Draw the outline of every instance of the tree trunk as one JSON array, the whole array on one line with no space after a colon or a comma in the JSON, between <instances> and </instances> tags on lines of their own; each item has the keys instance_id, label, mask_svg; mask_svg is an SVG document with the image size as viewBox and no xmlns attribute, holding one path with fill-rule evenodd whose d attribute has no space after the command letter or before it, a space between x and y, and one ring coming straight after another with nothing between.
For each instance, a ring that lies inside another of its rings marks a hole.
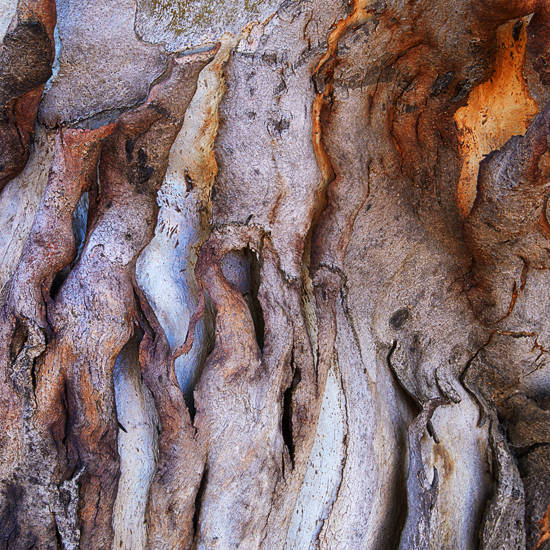
<instances>
[{"instance_id":1,"label":"tree trunk","mask_svg":"<svg viewBox=\"0 0 550 550\"><path fill-rule=\"evenodd\" d=\"M10 549L374 549L550 549L550 276L550 153L550 2L546 0L295 0L186 0L0 0L0 423L0 547Z\"/></svg>"}]
</instances>

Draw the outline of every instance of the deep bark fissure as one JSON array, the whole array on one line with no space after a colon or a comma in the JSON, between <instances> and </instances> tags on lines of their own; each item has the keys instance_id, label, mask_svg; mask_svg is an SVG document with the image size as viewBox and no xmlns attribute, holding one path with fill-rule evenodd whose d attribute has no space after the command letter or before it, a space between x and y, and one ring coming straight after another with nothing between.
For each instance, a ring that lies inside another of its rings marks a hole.
<instances>
[{"instance_id":1,"label":"deep bark fissure","mask_svg":"<svg viewBox=\"0 0 550 550\"><path fill-rule=\"evenodd\" d=\"M205 468L202 474L198 488L195 498L194 505L194 509L192 522L194 537L196 537L198 532L198 528L201 508L201 503L205 490L208 478L208 470L209 469Z\"/></svg>"},{"instance_id":2,"label":"deep bark fissure","mask_svg":"<svg viewBox=\"0 0 550 550\"><path fill-rule=\"evenodd\" d=\"M50 299L55 301L59 291L67 278L69 274L69 270L68 267L64 267L59 271L55 274L49 289L49 295Z\"/></svg>"},{"instance_id":3,"label":"deep bark fissure","mask_svg":"<svg viewBox=\"0 0 550 550\"><path fill-rule=\"evenodd\" d=\"M395 382L399 388L402 394L402 398L409 407L411 411L414 411L416 416L422 412L422 405L412 393L402 383L392 363L392 357L396 350L399 343L397 340L394 340L386 355L386 363L390 372L391 372Z\"/></svg>"},{"instance_id":4,"label":"deep bark fissure","mask_svg":"<svg viewBox=\"0 0 550 550\"><path fill-rule=\"evenodd\" d=\"M290 384L283 393L282 416L281 424L282 430L282 434L284 442L288 451L292 466L294 468L294 459L295 449L293 437L293 421L294 417L293 404L294 394L301 381L301 372L300 367L295 364L294 355L294 346L291 351L290 362L290 368L292 375L292 380Z\"/></svg>"},{"instance_id":5,"label":"deep bark fissure","mask_svg":"<svg viewBox=\"0 0 550 550\"><path fill-rule=\"evenodd\" d=\"M257 344L261 352L263 351L264 343L264 333L265 327L263 311L258 296L261 279L260 275L261 271L261 252L258 258L255 253L249 249L245 249L245 253L249 263L249 270L250 286L244 297L247 301L254 325L254 330Z\"/></svg>"},{"instance_id":6,"label":"deep bark fissure","mask_svg":"<svg viewBox=\"0 0 550 550\"><path fill-rule=\"evenodd\" d=\"M58 548L65 548L65 546L63 543L63 539L59 530L59 528L57 522L54 518L55 530L55 536L57 543Z\"/></svg>"}]
</instances>

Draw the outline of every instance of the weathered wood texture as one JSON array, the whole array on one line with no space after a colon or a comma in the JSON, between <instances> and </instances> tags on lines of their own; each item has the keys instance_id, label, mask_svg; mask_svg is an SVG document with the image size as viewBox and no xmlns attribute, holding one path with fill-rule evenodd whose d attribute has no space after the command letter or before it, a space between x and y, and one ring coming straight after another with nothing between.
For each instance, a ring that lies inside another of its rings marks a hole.
<instances>
[{"instance_id":1,"label":"weathered wood texture","mask_svg":"<svg viewBox=\"0 0 550 550\"><path fill-rule=\"evenodd\" d=\"M550 386L549 263L550 5L549 0L287 1L199 0L0 0L0 426L0 547L12 549L394 549L550 549Z\"/></svg>"}]
</instances>

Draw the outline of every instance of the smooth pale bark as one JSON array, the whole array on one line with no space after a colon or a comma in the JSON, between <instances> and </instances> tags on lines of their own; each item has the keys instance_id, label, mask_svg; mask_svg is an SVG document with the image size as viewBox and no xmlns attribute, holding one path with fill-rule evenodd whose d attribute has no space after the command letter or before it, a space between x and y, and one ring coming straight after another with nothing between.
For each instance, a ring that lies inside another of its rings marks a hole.
<instances>
[{"instance_id":1,"label":"smooth pale bark","mask_svg":"<svg viewBox=\"0 0 550 550\"><path fill-rule=\"evenodd\" d=\"M296 1L123 0L0 0L0 161L0 548L167 549L488 549L550 548L550 389L549 261L550 5L547 0Z\"/></svg>"}]
</instances>

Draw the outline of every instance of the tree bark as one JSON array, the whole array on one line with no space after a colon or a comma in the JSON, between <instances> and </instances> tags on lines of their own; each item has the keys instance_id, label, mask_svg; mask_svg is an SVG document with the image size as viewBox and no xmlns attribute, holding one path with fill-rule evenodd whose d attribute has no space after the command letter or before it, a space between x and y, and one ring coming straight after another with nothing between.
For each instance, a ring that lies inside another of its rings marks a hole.
<instances>
[{"instance_id":1,"label":"tree bark","mask_svg":"<svg viewBox=\"0 0 550 550\"><path fill-rule=\"evenodd\" d=\"M0 7L0 419L0 547L10 549L230 549L550 549L550 388L549 261L550 7L548 0L286 1L135 0L5 0Z\"/></svg>"}]
</instances>

